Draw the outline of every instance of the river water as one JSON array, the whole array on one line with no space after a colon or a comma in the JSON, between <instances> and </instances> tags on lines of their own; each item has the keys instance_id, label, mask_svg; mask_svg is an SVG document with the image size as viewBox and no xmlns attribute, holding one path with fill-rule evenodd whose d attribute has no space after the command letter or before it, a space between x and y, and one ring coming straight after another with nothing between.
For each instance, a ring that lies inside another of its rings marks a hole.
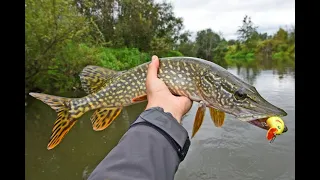
<instances>
[{"instance_id":1,"label":"river water","mask_svg":"<svg viewBox=\"0 0 320 180\"><path fill-rule=\"evenodd\" d=\"M208 109L202 126L196 135L191 141L191 145L186 158L180 165L175 177L176 180L207 180L211 179L230 180L242 180L246 179L263 180L290 180L295 179L295 75L293 70L282 71L279 73L275 70L254 70L246 68L229 68L228 70L242 79L254 85L263 97L273 104L285 110L289 114L283 118L288 128L286 133L277 137L273 143L269 143L266 139L266 131L247 123L235 119L231 115L227 115L223 127L216 128L210 118ZM25 168L26 180L54 180L58 179L65 180L77 180L86 179L90 173L115 145L138 115L144 110L146 103L142 103L125 108L116 120L105 131L95 132L92 128L90 120L91 112L81 117L59 146L49 152L46 148L54 122L57 114L48 106L39 101L32 98L28 98L26 109L25 132ZM182 122L191 137L192 127L198 104L194 103L192 108ZM69 97L80 94L64 94Z\"/></svg>"}]
</instances>

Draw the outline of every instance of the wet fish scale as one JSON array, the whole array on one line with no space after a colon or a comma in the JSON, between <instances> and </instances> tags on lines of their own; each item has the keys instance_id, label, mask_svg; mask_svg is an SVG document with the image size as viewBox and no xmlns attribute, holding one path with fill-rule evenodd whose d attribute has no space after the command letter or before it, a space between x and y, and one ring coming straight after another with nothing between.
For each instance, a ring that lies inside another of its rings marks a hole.
<instances>
[{"instance_id":1,"label":"wet fish scale","mask_svg":"<svg viewBox=\"0 0 320 180\"><path fill-rule=\"evenodd\" d=\"M74 118L76 118L81 114L85 113L85 107L89 106L89 110L105 107L127 106L133 104L132 99L141 96L146 95L146 89L145 84L147 72L148 64L144 64L129 70L120 75L112 80L103 88L99 91L97 93L91 94L83 98L84 103L79 103L76 99L74 103L75 105L73 111L75 115ZM197 80L194 76L197 74L195 66L192 61L188 62L183 62L183 59L175 61L163 60L160 62L158 77L163 80L172 92L176 95L193 96L198 95L194 92L196 89L196 84ZM107 102L104 104L100 102Z\"/></svg>"},{"instance_id":2,"label":"wet fish scale","mask_svg":"<svg viewBox=\"0 0 320 180\"><path fill-rule=\"evenodd\" d=\"M254 87L230 73L225 69L211 62L197 58L187 57L160 58L158 77L163 80L173 94L178 95L187 96L193 101L199 102L200 105L197 111L192 133L192 138L200 127L202 123L206 108L208 107L212 121L216 127L220 127L224 124L225 113L231 114L240 120L249 122L258 120L258 122L253 124L266 130L266 127L262 124L268 116L285 116L286 112L264 100ZM94 130L100 131L108 127L120 113L123 107L127 106L147 100L145 83L147 74L148 62L128 70L119 72L101 67L95 66L88 66L84 68L80 75L81 84L88 95L81 98L68 98L60 97L39 93L29 93L34 97L51 106L58 114L50 140L47 149L51 149L58 145L63 138L73 126L79 117L91 110L95 110L90 119Z\"/></svg>"}]
</instances>

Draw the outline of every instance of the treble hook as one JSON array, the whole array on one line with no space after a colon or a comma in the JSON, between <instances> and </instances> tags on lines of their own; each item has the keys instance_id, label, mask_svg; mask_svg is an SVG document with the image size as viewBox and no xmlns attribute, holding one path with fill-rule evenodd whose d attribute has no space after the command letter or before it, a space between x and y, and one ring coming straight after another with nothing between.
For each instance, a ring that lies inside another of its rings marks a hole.
<instances>
[{"instance_id":1,"label":"treble hook","mask_svg":"<svg viewBox=\"0 0 320 180\"><path fill-rule=\"evenodd\" d=\"M276 137L275 133L273 137L270 141L271 144L275 139Z\"/></svg>"}]
</instances>

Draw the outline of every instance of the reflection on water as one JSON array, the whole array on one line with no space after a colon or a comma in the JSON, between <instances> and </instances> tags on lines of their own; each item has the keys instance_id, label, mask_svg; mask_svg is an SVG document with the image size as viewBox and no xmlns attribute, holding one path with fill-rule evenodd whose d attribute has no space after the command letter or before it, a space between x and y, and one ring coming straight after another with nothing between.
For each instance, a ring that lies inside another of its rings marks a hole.
<instances>
[{"instance_id":1,"label":"reflection on water","mask_svg":"<svg viewBox=\"0 0 320 180\"><path fill-rule=\"evenodd\" d=\"M275 105L285 110L288 114L284 119L289 129L286 134L279 136L272 145L265 139L266 131L244 122L238 121L228 114L223 128L215 128L207 110L203 125L197 134L192 140L188 155L179 168L175 179L180 180L211 179L288 179L294 179L295 165L295 135L295 89L294 68L286 68L263 70L259 68L238 66L227 70L254 85L263 97ZM57 114L49 107L41 102L30 98L26 110L26 145L25 149L26 167L26 180L45 180L67 179L72 180L85 179L95 167L116 144L127 129L132 121L144 110L146 103L142 103L125 108L115 122L111 124L109 128L100 132L93 131L90 120L91 112L81 117L59 146L50 151L46 149L52 127ZM194 103L192 108L183 121L183 125L191 135L194 118L196 113L197 103ZM63 94L67 96L79 96L79 94Z\"/></svg>"}]
</instances>

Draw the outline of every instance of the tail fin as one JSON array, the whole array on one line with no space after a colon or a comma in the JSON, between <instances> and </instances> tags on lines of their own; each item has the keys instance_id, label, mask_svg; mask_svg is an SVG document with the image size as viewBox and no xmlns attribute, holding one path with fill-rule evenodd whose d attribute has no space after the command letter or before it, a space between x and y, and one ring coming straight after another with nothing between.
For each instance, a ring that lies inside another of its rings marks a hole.
<instances>
[{"instance_id":1,"label":"tail fin","mask_svg":"<svg viewBox=\"0 0 320 180\"><path fill-rule=\"evenodd\" d=\"M75 119L71 118L69 111L68 105L69 105L70 98L67 98L49 95L45 94L37 93L28 93L32 96L40 100L48 105L58 113L58 115L53 127L51 136L48 144L47 147L48 150L52 149L58 145L73 126L77 120L78 119Z\"/></svg>"}]
</instances>

